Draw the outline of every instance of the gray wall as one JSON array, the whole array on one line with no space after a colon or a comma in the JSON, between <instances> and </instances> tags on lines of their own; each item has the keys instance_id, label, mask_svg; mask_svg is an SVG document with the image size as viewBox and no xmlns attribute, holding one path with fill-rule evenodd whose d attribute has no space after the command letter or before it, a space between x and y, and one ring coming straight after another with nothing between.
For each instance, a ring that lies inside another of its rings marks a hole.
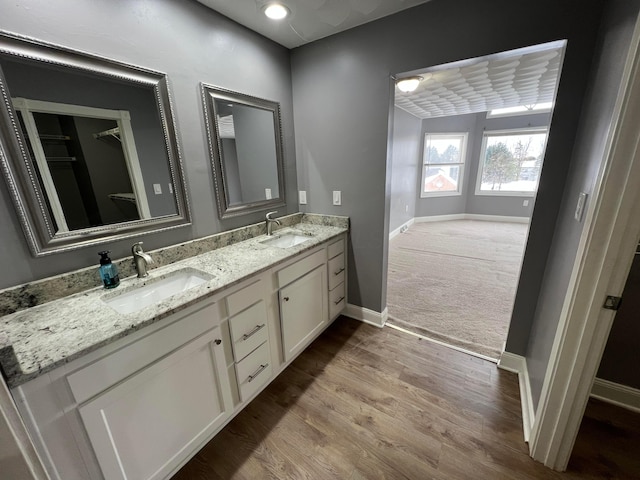
<instances>
[{"instance_id":1,"label":"gray wall","mask_svg":"<svg viewBox=\"0 0 640 480\"><path fill-rule=\"evenodd\" d=\"M549 124L550 114L540 114L490 118L486 118L486 112L481 113L428 119L422 120L422 134L420 152L421 160L423 154L424 144L423 139L425 133L468 133L468 142L466 154L462 194L458 196L432 197L424 198L419 197L421 189L421 174L418 180L418 193L416 211L416 217L466 213L473 214L492 215L522 217L530 217L533 210L534 200L533 196L528 197L503 195L499 196L477 195L475 192L484 131L501 130L545 126ZM529 200L529 205L524 208L522 200Z\"/></svg>"},{"instance_id":2,"label":"gray wall","mask_svg":"<svg viewBox=\"0 0 640 480\"><path fill-rule=\"evenodd\" d=\"M386 307L386 259L388 243L390 197L387 190L387 140L390 130L389 113L393 103L393 85L390 75L449 62L561 39L569 40L553 121L555 133L550 138L537 207L540 213L534 216L536 229L530 235L518 298L518 314L513 323L516 329L528 333L567 173L602 4L600 0L581 2L566 0L542 0L523 14L522 3L505 0L493 0L489 8L486 3L472 0L436 0L292 50L292 70L299 187L309 192L307 211L348 215L351 219L349 302L379 312ZM343 206L335 207L331 202L331 190L343 190Z\"/></svg>"},{"instance_id":3,"label":"gray wall","mask_svg":"<svg viewBox=\"0 0 640 480\"><path fill-rule=\"evenodd\" d=\"M109 0L50 2L39 0L17 0L3 5L0 17L0 29L7 30L167 73L171 90L193 221L192 225L159 234L141 236L147 250L178 243L259 221L265 217L263 212L221 221L217 217L211 167L208 152L199 87L201 81L255 96L280 102L283 126L287 206L279 210L281 214L297 212L296 178L290 62L288 50L241 26L193 1L169 0L132 0L114 7L114 2ZM112 259L130 256L131 239L40 258L33 258L27 246L4 181L0 181L0 265L12 274L1 276L0 288L19 284L70 270L97 264L97 251L107 248L112 251Z\"/></svg>"},{"instance_id":4,"label":"gray wall","mask_svg":"<svg viewBox=\"0 0 640 480\"><path fill-rule=\"evenodd\" d=\"M598 39L597 51L592 68L591 79L583 107L575 149L572 156L569 178L563 196L557 221L547 227L556 229L546 264L546 268L530 331L510 329L507 342L507 351L518 353L526 352L527 362L534 404L538 404L543 382L565 295L576 256L579 240L583 230L583 223L575 220L573 216L579 193L583 191L591 194L602 158L625 60L639 7L640 1L612 0L607 5ZM540 228L538 212L543 211L537 204L530 231ZM543 176L552 164L548 156L543 169ZM516 309L512 322L516 321L521 311ZM541 189L538 198L539 204L545 192ZM558 132L552 125L552 140ZM634 368L638 365L628 366L621 368ZM524 268L528 267L526 257Z\"/></svg>"},{"instance_id":5,"label":"gray wall","mask_svg":"<svg viewBox=\"0 0 640 480\"><path fill-rule=\"evenodd\" d=\"M389 230L393 231L416 216L415 214L416 196L419 195L417 188L419 181L421 146L421 120L405 111L395 107L394 112L393 132L391 149L392 153L391 165L390 210Z\"/></svg>"}]
</instances>

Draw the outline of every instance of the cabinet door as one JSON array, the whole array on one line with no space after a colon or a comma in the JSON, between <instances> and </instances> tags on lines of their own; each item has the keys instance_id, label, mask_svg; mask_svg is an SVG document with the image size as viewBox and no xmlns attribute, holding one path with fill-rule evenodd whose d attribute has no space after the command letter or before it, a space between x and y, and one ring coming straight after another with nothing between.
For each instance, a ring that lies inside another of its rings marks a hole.
<instances>
[{"instance_id":1,"label":"cabinet door","mask_svg":"<svg viewBox=\"0 0 640 480\"><path fill-rule=\"evenodd\" d=\"M220 327L218 326L159 361L140 371L84 405L79 410L100 465L106 479L152 479L163 478L181 463L210 434L226 420L231 410L231 399L228 375L225 367L223 347L220 343Z\"/></svg>"},{"instance_id":2,"label":"cabinet door","mask_svg":"<svg viewBox=\"0 0 640 480\"><path fill-rule=\"evenodd\" d=\"M279 291L282 333L285 362L294 357L309 343L314 336L327 322L326 297L326 270L324 264Z\"/></svg>"}]
</instances>

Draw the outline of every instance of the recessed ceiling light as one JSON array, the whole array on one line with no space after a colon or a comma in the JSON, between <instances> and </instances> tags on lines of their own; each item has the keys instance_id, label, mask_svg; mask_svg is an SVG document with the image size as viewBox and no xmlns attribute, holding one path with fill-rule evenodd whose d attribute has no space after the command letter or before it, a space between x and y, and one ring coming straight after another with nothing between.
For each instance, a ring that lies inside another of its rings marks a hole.
<instances>
[{"instance_id":1,"label":"recessed ceiling light","mask_svg":"<svg viewBox=\"0 0 640 480\"><path fill-rule=\"evenodd\" d=\"M272 3L267 5L264 9L264 14L269 18L275 20L279 20L283 19L288 16L289 12L288 8L281 4L277 3Z\"/></svg>"}]
</instances>

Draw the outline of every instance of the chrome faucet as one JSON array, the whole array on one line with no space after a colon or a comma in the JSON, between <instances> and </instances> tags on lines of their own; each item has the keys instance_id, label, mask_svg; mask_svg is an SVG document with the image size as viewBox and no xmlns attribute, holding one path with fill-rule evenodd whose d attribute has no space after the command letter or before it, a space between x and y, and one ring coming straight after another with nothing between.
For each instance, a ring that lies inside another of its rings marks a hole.
<instances>
[{"instance_id":1,"label":"chrome faucet","mask_svg":"<svg viewBox=\"0 0 640 480\"><path fill-rule=\"evenodd\" d=\"M138 278L143 278L148 276L147 268L148 264L153 263L152 257L148 254L144 252L142 247L143 241L135 243L132 247L132 252Z\"/></svg>"},{"instance_id":2,"label":"chrome faucet","mask_svg":"<svg viewBox=\"0 0 640 480\"><path fill-rule=\"evenodd\" d=\"M273 225L274 223L279 226L282 224L279 220L271 218L271 214L272 215L278 212L277 211L273 211L266 214L266 224L267 236L271 236L272 235L272 231Z\"/></svg>"}]
</instances>

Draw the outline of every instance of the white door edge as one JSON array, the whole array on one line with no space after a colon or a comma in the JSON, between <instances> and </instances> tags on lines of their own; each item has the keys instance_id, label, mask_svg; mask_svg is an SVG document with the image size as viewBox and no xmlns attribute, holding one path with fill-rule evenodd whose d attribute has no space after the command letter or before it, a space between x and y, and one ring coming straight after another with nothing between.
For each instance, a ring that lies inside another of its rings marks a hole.
<instances>
[{"instance_id":1,"label":"white door edge","mask_svg":"<svg viewBox=\"0 0 640 480\"><path fill-rule=\"evenodd\" d=\"M606 158L602 164L595 184L564 305L561 314L530 438L530 450L533 458L556 470L565 470L569 460L600 360L606 344L615 313L601 308L606 295L621 295L632 262L640 232L640 216L634 215L640 193L640 151L637 146L640 139L640 47L640 22L637 18L605 149Z\"/></svg>"}]
</instances>

